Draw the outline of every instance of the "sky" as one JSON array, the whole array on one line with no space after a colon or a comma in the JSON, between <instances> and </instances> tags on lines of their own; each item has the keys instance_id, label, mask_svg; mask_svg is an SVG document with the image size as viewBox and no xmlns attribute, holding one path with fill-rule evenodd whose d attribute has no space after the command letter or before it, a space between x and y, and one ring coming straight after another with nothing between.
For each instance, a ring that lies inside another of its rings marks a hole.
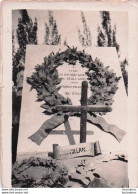
<instances>
[{"instance_id":1,"label":"sky","mask_svg":"<svg viewBox=\"0 0 138 194\"><path fill-rule=\"evenodd\" d=\"M59 33L61 34L61 44L63 44L65 40L66 38L66 40L69 45L73 45L73 43L78 41L78 45L79 43L78 29L82 30L81 11L80 11L79 11L57 10L59 11L53 11L54 18L56 19L57 24ZM124 60L127 56L128 44L128 17L127 12L110 12L111 21L112 27L116 24L117 32L116 37L118 42L120 46L120 60ZM37 18L38 24L38 32L37 36L39 45L44 44L45 30L45 23L48 23L48 11L46 10L27 10L30 17L34 21L35 18ZM88 26L92 35L92 45L93 47L97 46L97 30L98 26L101 26L101 21L100 12L96 11L84 11L85 18ZM16 31L18 24L18 18L21 18L19 10L14 10L13 13L13 23L12 21L15 38L16 36ZM17 39L16 38L15 43L17 43Z\"/></svg>"}]
</instances>

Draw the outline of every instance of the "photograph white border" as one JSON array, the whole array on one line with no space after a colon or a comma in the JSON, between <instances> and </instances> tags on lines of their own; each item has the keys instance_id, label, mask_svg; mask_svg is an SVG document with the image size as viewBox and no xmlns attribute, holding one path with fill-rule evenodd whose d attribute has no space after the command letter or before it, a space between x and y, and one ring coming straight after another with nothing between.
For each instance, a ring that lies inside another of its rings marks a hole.
<instances>
[{"instance_id":1,"label":"photograph white border","mask_svg":"<svg viewBox=\"0 0 138 194\"><path fill-rule=\"evenodd\" d=\"M1 74L2 74L0 86L1 92L1 154L2 182L2 186L10 188L11 186L11 171L12 165L11 158L11 150L12 118L12 62L12 10L21 9L30 9L45 10L43 9L52 10L80 10L99 11L103 10L110 11L127 11L129 18L129 40L128 53L129 67L128 71L129 77L128 86L129 84L128 91L129 94L128 99L128 120L127 118L128 126L128 165L129 187L131 188L138 187L138 119L137 121L138 115L138 69L137 65L138 57L137 53L138 51L138 24L137 26L138 18L138 3L134 2L118 3L114 4L103 2L40 2L14 2L6 1L2 3L1 10L2 20L1 27L2 25L1 34Z\"/></svg>"}]
</instances>

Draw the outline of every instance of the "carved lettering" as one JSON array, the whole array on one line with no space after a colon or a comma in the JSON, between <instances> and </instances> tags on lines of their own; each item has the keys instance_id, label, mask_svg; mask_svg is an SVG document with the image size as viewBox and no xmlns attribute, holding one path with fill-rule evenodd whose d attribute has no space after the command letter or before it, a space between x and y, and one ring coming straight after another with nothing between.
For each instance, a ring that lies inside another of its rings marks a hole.
<instances>
[{"instance_id":1,"label":"carved lettering","mask_svg":"<svg viewBox=\"0 0 138 194\"><path fill-rule=\"evenodd\" d=\"M62 80L59 86L61 86L61 89L59 91L60 94L64 96L69 97L71 100L73 105L78 105L80 104L81 90L81 85L82 81L87 81L87 76L86 74L87 68L82 67L81 64L77 63L79 64L73 65L75 66L71 65L65 64L62 66L58 67L58 69L59 77L63 79ZM89 89L88 91L88 95L89 97L91 93Z\"/></svg>"}]
</instances>

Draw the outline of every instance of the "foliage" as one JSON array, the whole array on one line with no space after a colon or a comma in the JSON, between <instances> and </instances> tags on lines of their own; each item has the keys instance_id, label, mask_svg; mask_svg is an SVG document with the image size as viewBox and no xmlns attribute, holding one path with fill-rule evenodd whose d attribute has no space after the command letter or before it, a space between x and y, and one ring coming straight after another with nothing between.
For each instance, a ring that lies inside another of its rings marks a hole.
<instances>
[{"instance_id":1,"label":"foliage","mask_svg":"<svg viewBox=\"0 0 138 194\"><path fill-rule=\"evenodd\" d=\"M26 50L26 45L29 44L37 44L37 22L36 18L34 23L31 18L28 15L27 11L26 10L22 10L20 11L21 15L21 18L19 18L18 23L18 27L16 32L17 34L17 39L19 46L16 53L13 54L13 81L15 86L17 84L16 81L16 80L18 72L19 72L24 69L25 56ZM13 44L14 42L14 35L13 37Z\"/></svg>"},{"instance_id":2,"label":"foliage","mask_svg":"<svg viewBox=\"0 0 138 194\"><path fill-rule=\"evenodd\" d=\"M116 77L116 73L113 72L113 70L109 70L109 67L104 67L102 63L97 59L96 59L93 64L93 69L87 73L89 82L90 82L92 94L89 99L89 104L104 105L111 106L113 103L113 97L116 92L118 88L117 86L119 81L121 77Z\"/></svg>"},{"instance_id":3,"label":"foliage","mask_svg":"<svg viewBox=\"0 0 138 194\"><path fill-rule=\"evenodd\" d=\"M102 22L102 30L99 26L98 29L98 35L97 39L98 38L97 42L98 46L100 46L105 47L103 46L112 47L116 47L117 52L119 53L119 45L116 40L116 26L115 24L112 30L111 23L110 13L107 11L103 11L101 12Z\"/></svg>"},{"instance_id":4,"label":"foliage","mask_svg":"<svg viewBox=\"0 0 138 194\"><path fill-rule=\"evenodd\" d=\"M110 12L106 11L102 11L101 13L102 23L102 30L99 26L98 29L98 34L97 41L97 45L101 47L116 47L117 53L118 53L118 57L120 57L120 47L116 39L116 25L114 25L113 30L111 24ZM128 94L128 73L126 67L128 64L128 60L126 63L126 59L120 64L123 77L126 90L127 96Z\"/></svg>"},{"instance_id":5,"label":"foliage","mask_svg":"<svg viewBox=\"0 0 138 194\"><path fill-rule=\"evenodd\" d=\"M13 136L12 137L12 144L15 144L16 138L18 138L18 133L20 116L21 102L22 96L23 78L23 74L25 59L26 49L26 45L29 44L37 44L37 20L35 19L34 23L31 18L29 16L26 10L20 10L21 17L19 18L18 23L18 27L16 31L16 36L14 35L15 33L13 30L12 35L12 64L13 68L12 73L13 84L12 101L12 126L13 124L12 132ZM13 163L15 162L16 156L16 149L13 148L12 153ZM18 46L19 47L15 47L15 37L17 38Z\"/></svg>"},{"instance_id":6,"label":"foliage","mask_svg":"<svg viewBox=\"0 0 138 194\"><path fill-rule=\"evenodd\" d=\"M46 22L45 27L46 31L45 40L45 44L48 45L56 45L60 44L61 40L61 36L58 32L56 20L54 20L53 12L51 11L49 11L49 26Z\"/></svg>"},{"instance_id":7,"label":"foliage","mask_svg":"<svg viewBox=\"0 0 138 194\"><path fill-rule=\"evenodd\" d=\"M18 96L21 96L22 90L23 79L22 78L22 72L24 69L25 57L26 49L26 45L29 44L37 44L37 22L36 18L34 23L31 18L28 15L27 11L26 10L22 10L20 11L21 15L21 19L20 17L18 23L18 28L16 32L17 34L17 39L19 47L16 52L15 49L15 36L13 31L12 36L12 53L13 71L13 79L14 85L13 104L13 124L19 123L20 111L20 104L17 104L18 100L17 101ZM20 77L21 75L21 79Z\"/></svg>"},{"instance_id":8,"label":"foliage","mask_svg":"<svg viewBox=\"0 0 138 194\"><path fill-rule=\"evenodd\" d=\"M92 44L92 39L90 30L88 26L87 25L85 17L83 12L81 12L81 16L83 27L83 31L81 32L79 28L78 30L79 40L82 45L82 46L86 47L87 46L91 46Z\"/></svg>"},{"instance_id":9,"label":"foliage","mask_svg":"<svg viewBox=\"0 0 138 194\"><path fill-rule=\"evenodd\" d=\"M127 94L128 96L128 74L127 69L128 63L127 59L124 59L123 63L122 61L121 64L121 68L122 72L125 85Z\"/></svg>"},{"instance_id":10,"label":"foliage","mask_svg":"<svg viewBox=\"0 0 138 194\"><path fill-rule=\"evenodd\" d=\"M19 47L25 50L26 49L26 45L29 44L37 44L37 22L36 17L34 23L32 20L28 15L27 11L26 10L22 10L21 12L22 18L19 18L18 24L17 35L18 39Z\"/></svg>"},{"instance_id":11,"label":"foliage","mask_svg":"<svg viewBox=\"0 0 138 194\"><path fill-rule=\"evenodd\" d=\"M64 187L68 180L68 169L62 164L57 163L57 161L53 159L49 158L46 159L38 158L31 157L31 158L23 160L21 163L16 162L13 166L12 175L12 186L15 187L24 188L51 187ZM38 172L39 170L39 174L38 176Z\"/></svg>"},{"instance_id":12,"label":"foliage","mask_svg":"<svg viewBox=\"0 0 138 194\"><path fill-rule=\"evenodd\" d=\"M75 65L77 60L78 60L82 67L86 67L88 70L86 73L88 77L88 78L91 88L90 88L92 93L90 98L88 99L88 103L93 105L96 104L108 105L112 105L113 101L113 97L116 92L118 88L117 85L120 78L121 77L116 77L116 75L113 71L108 69L110 67L104 67L102 63L97 59L94 61L92 60L91 55L86 54L84 51L77 51L77 48L72 47L74 48L68 48L63 52L59 53L58 51L56 54L52 53L47 57L44 58L44 62L42 65L38 65L35 67L35 71L32 75L32 76L27 78L27 83L31 85L31 89L36 89L37 93L37 101L43 101L45 102L41 107L45 109L44 113L47 114L62 114L62 111L58 112L55 105L68 104L68 105L72 104L71 100L68 98L63 97L62 95L57 92L61 89L57 86L61 83L62 79L63 78L59 78L57 67L63 64L63 62L67 62L70 65Z\"/></svg>"},{"instance_id":13,"label":"foliage","mask_svg":"<svg viewBox=\"0 0 138 194\"><path fill-rule=\"evenodd\" d=\"M15 40L14 29L12 32L12 60L14 58L15 52Z\"/></svg>"}]
</instances>

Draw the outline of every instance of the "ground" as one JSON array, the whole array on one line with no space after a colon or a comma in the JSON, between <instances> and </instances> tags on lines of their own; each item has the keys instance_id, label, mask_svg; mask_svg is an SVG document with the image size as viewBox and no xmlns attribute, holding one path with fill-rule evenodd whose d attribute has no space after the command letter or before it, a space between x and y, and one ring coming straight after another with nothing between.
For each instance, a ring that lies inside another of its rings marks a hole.
<instances>
[{"instance_id":1,"label":"ground","mask_svg":"<svg viewBox=\"0 0 138 194\"><path fill-rule=\"evenodd\" d=\"M87 188L87 187L94 188L124 188L128 187L127 158L124 154L114 154L110 153L108 154L103 154L93 157L81 157L72 159L64 160L56 160L52 158L52 156L41 155L29 158L29 154L27 157L23 156L18 158L18 162L15 163L13 167L13 177L12 181L13 183L13 187L60 187L69 188L67 187L76 188L80 187ZM23 160L24 157L27 158Z\"/></svg>"}]
</instances>

